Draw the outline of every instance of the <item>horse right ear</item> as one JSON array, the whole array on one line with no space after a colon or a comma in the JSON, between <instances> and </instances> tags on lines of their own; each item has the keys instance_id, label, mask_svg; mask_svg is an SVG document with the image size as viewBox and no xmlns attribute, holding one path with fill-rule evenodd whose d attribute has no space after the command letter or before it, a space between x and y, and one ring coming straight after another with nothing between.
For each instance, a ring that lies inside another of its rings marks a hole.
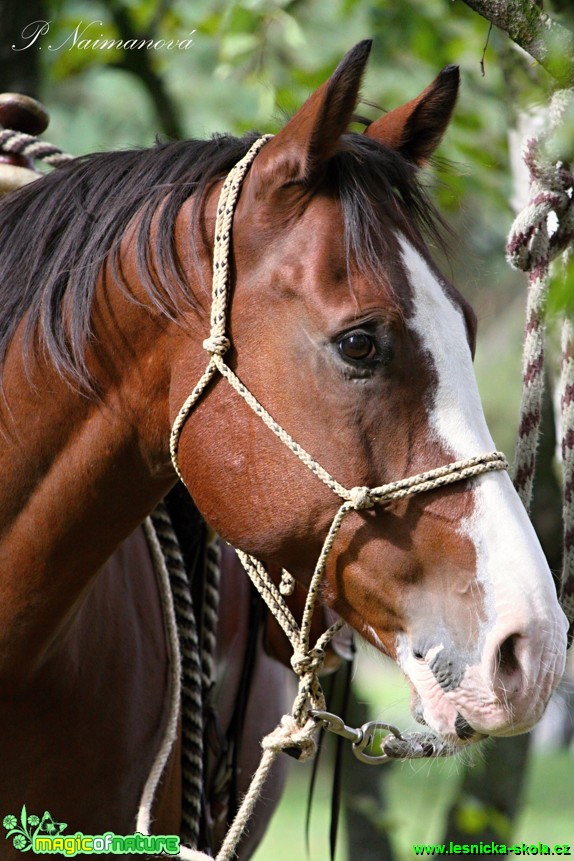
<instances>
[{"instance_id":1,"label":"horse right ear","mask_svg":"<svg viewBox=\"0 0 574 861\"><path fill-rule=\"evenodd\" d=\"M364 40L356 45L341 61L330 78L311 96L280 132L269 141L258 155L250 174L250 185L257 197L267 194L270 190L298 183L306 184L312 182L324 163L337 152L339 139L346 131L354 113L363 72L371 49L372 40Z\"/></svg>"},{"instance_id":2,"label":"horse right ear","mask_svg":"<svg viewBox=\"0 0 574 861\"><path fill-rule=\"evenodd\" d=\"M451 65L444 68L430 85L417 97L404 105L393 110L369 125L365 132L366 136L370 137L396 150L408 160L418 165L424 164L430 157L438 145L450 120L457 99L460 75L458 66Z\"/></svg>"}]
</instances>

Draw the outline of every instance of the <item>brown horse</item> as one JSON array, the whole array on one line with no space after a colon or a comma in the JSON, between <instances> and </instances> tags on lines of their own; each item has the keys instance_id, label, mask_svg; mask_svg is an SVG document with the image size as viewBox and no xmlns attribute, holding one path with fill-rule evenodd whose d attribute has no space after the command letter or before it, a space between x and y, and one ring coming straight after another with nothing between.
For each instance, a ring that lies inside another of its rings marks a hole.
<instances>
[{"instance_id":1,"label":"brown horse","mask_svg":"<svg viewBox=\"0 0 574 861\"><path fill-rule=\"evenodd\" d=\"M176 481L169 450L170 425L206 367L203 342L209 332L212 232L222 179L256 138L161 144L148 151L109 153L82 158L14 194L0 204L0 327L3 362L0 537L0 724L3 742L0 802L5 811L46 808L84 833L131 833L141 792L162 733L167 657L156 587L135 568L128 550L145 555L138 526ZM370 44L363 42L347 55L332 76L255 158L240 193L232 234L233 295L228 329L234 348L225 358L278 422L343 485L373 487L492 449L471 367L476 323L468 304L436 269L422 236L437 240L437 219L417 180L417 167L426 162L441 139L457 97L458 71L448 66L418 98L370 124L364 134L348 133ZM321 597L378 649L396 659L413 687L413 714L455 747L482 736L525 732L539 719L565 665L566 626L543 554L506 473L498 472L346 516L327 563ZM214 381L183 427L179 450L181 472L203 516L228 542L308 583L338 501L222 380ZM157 833L174 833L180 819L177 767L167 767L152 826Z\"/></svg>"}]
</instances>

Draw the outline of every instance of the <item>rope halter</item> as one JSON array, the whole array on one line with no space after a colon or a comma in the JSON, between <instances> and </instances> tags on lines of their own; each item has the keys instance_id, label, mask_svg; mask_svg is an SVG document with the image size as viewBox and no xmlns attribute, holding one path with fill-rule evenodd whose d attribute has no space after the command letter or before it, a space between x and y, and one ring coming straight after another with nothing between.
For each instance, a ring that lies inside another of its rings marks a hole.
<instances>
[{"instance_id":1,"label":"rope halter","mask_svg":"<svg viewBox=\"0 0 574 861\"><path fill-rule=\"evenodd\" d=\"M257 139L246 154L230 171L221 189L216 218L213 259L212 299L210 333L202 345L210 357L205 371L175 418L170 436L170 452L173 465L179 478L184 481L178 461L179 440L186 421L216 373L220 374L263 422L299 459L307 468L342 500L329 529L312 577L300 627L296 621L279 590L260 561L238 549L237 553L247 573L291 642L293 649L292 667L299 678L298 692L290 715L284 716L279 727L262 741L264 752L261 763L218 856L221 861L231 858L252 811L266 776L276 755L283 749L303 760L314 755L318 725L335 732L334 724L325 718L325 701L318 677L323 661L326 646L344 623L341 619L322 634L314 646L310 645L311 622L328 556L344 518L349 512L360 511L436 489L493 471L508 469L508 464L502 452L492 452L448 464L426 472L377 487L356 486L349 489L342 485L281 427L223 360L231 345L226 329L229 291L229 254L232 220L242 181L255 157L271 136L267 135ZM429 740L429 733L398 736L400 742L389 746L389 752L377 758L378 762L394 757L443 755L445 751L435 736L433 745ZM363 755L365 745L361 742L356 749ZM373 757L363 757L363 761L373 762Z\"/></svg>"}]
</instances>

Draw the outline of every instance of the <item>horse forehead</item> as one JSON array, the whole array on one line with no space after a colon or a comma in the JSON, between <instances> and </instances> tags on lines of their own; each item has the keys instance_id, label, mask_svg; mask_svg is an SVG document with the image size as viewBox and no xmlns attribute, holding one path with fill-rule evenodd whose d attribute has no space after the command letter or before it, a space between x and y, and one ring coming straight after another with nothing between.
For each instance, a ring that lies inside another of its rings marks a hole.
<instances>
[{"instance_id":1,"label":"horse forehead","mask_svg":"<svg viewBox=\"0 0 574 861\"><path fill-rule=\"evenodd\" d=\"M381 225L381 230L385 231L384 244L386 252L381 254L375 268L369 260L369 249L353 248L348 247L346 234L353 234L353 225L346 225L340 202L334 196L319 195L311 199L301 212L288 224L280 241L282 259L291 261L307 294L311 290L329 305L343 306L342 310L350 305L357 314L379 309L410 307L412 293L401 254L400 231L390 226Z\"/></svg>"}]
</instances>

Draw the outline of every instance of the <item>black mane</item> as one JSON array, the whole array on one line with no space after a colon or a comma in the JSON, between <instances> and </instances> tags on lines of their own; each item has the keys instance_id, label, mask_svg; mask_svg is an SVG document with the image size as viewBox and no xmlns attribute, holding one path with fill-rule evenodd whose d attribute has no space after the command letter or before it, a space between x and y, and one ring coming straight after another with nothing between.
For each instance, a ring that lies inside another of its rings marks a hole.
<instances>
[{"instance_id":1,"label":"black mane","mask_svg":"<svg viewBox=\"0 0 574 861\"><path fill-rule=\"evenodd\" d=\"M86 155L0 200L0 364L16 328L27 312L27 340L40 342L59 372L82 387L90 386L84 350L92 335L92 305L98 274L106 260L117 277L121 275L118 247L132 217L140 211L144 213L137 237L137 258L141 280L151 302L172 318L195 302L182 273L174 238L174 224L181 206L193 193L200 202L207 189L241 159L258 135L253 132L240 139L225 135L209 140L157 143L153 148ZM417 180L415 169L399 155L359 134L347 134L342 140L342 150L327 164L327 178L341 200L348 257L379 274L389 249L386 237L390 228L404 222L438 238L441 222ZM155 266L150 263L149 233L152 218L161 206L155 245Z\"/></svg>"}]
</instances>

